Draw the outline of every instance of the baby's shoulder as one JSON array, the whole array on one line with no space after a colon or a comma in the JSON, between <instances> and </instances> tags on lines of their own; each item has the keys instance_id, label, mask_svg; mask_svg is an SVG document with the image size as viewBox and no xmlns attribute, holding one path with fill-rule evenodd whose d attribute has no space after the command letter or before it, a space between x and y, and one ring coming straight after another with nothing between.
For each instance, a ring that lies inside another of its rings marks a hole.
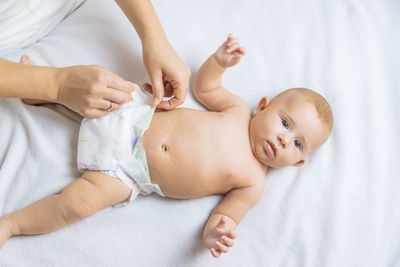
<instances>
[{"instance_id":1,"label":"baby's shoulder","mask_svg":"<svg viewBox=\"0 0 400 267\"><path fill-rule=\"evenodd\" d=\"M251 114L251 110L249 106L242 98L238 97L238 100L233 104L229 107L222 111L220 113L225 115L229 117L238 118L248 118Z\"/></svg>"},{"instance_id":2,"label":"baby's shoulder","mask_svg":"<svg viewBox=\"0 0 400 267\"><path fill-rule=\"evenodd\" d=\"M251 118L251 113L250 108L243 107L239 108L240 107L236 107L219 113L219 115L221 119L221 127L226 127L226 130L231 131L231 134L238 136L238 137L242 135L247 134L248 128Z\"/></svg>"},{"instance_id":3,"label":"baby's shoulder","mask_svg":"<svg viewBox=\"0 0 400 267\"><path fill-rule=\"evenodd\" d=\"M263 194L265 185L265 173L259 172L255 172L248 170L244 180L242 180L240 185L236 186L235 189L240 190L238 191L243 192L238 196L240 197L246 202L250 203L251 205L252 206L258 202L261 198Z\"/></svg>"},{"instance_id":4,"label":"baby's shoulder","mask_svg":"<svg viewBox=\"0 0 400 267\"><path fill-rule=\"evenodd\" d=\"M242 180L241 186L246 187L256 187L263 190L264 184L265 186L266 174L267 170L265 169L267 168L262 165L257 163L250 162L249 162L242 164L242 167L240 171L240 176L242 177L241 182Z\"/></svg>"}]
</instances>

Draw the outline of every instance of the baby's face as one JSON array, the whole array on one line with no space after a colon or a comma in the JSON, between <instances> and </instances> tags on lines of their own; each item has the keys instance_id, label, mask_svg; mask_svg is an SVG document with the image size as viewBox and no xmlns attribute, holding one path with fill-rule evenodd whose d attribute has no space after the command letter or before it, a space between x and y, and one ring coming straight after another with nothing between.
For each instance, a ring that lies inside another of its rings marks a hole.
<instances>
[{"instance_id":1,"label":"baby's face","mask_svg":"<svg viewBox=\"0 0 400 267\"><path fill-rule=\"evenodd\" d=\"M308 102L296 93L280 96L270 102L265 96L260 102L251 119L249 132L250 136L250 143L254 156L261 162L270 167L278 168L293 165L298 166L303 164L306 160L306 156L312 153L324 143L329 134L319 118L313 103Z\"/></svg>"}]
</instances>

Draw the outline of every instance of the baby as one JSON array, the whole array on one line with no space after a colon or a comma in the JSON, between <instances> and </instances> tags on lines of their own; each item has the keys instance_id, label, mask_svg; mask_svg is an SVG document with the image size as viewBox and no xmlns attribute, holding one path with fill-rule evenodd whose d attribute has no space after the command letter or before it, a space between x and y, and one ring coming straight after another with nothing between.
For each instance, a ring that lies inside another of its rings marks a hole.
<instances>
[{"instance_id":1,"label":"baby","mask_svg":"<svg viewBox=\"0 0 400 267\"><path fill-rule=\"evenodd\" d=\"M221 77L226 69L238 63L245 53L244 49L233 36L229 35L226 41L207 60L200 68L194 83L193 92L197 100L206 107L208 111L181 108L166 112L155 112L151 105L151 97L135 89L133 101L124 105L121 109L101 118L83 120L79 135L78 156L78 167L84 171L83 175L65 188L62 192L43 199L25 208L3 216L0 221L0 248L10 236L48 233L89 216L103 208L132 200L139 194L157 193L170 198L193 198L216 194L226 195L212 212L205 227L203 235L204 244L215 258L226 252L233 246L236 235L235 230L248 210L258 202L263 193L267 167L277 168L294 165L299 166L305 163L306 157L318 149L327 139L332 129L333 119L330 107L326 100L316 92L303 88L295 88L284 91L271 100L263 96L253 113L242 98L231 93L221 86ZM147 84L144 89L151 92L151 87Z\"/></svg>"}]
</instances>

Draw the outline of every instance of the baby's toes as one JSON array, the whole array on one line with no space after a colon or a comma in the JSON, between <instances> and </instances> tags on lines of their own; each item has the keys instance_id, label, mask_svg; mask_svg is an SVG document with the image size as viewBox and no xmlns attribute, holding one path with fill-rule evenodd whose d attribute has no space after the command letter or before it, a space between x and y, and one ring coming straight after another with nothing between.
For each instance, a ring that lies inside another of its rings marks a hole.
<instances>
[{"instance_id":1,"label":"baby's toes","mask_svg":"<svg viewBox=\"0 0 400 267\"><path fill-rule=\"evenodd\" d=\"M234 241L231 239L225 236L222 236L221 239L222 243L228 247L232 247L234 245Z\"/></svg>"},{"instance_id":2,"label":"baby's toes","mask_svg":"<svg viewBox=\"0 0 400 267\"><path fill-rule=\"evenodd\" d=\"M226 253L229 251L229 248L220 242L218 241L216 241L217 248L221 251L221 252Z\"/></svg>"}]
</instances>

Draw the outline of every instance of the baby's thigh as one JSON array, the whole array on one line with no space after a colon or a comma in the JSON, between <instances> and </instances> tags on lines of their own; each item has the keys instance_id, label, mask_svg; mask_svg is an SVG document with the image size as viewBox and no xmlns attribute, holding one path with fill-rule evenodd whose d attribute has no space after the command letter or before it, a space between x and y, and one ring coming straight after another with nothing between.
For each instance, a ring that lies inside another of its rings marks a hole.
<instances>
[{"instance_id":1,"label":"baby's thigh","mask_svg":"<svg viewBox=\"0 0 400 267\"><path fill-rule=\"evenodd\" d=\"M80 179L84 179L93 185L94 194L98 198L96 202L99 206L100 209L106 207L110 206L126 201L130 197L131 193L131 189L119 179L105 174L99 171L92 171L88 170L82 175Z\"/></svg>"}]
</instances>

